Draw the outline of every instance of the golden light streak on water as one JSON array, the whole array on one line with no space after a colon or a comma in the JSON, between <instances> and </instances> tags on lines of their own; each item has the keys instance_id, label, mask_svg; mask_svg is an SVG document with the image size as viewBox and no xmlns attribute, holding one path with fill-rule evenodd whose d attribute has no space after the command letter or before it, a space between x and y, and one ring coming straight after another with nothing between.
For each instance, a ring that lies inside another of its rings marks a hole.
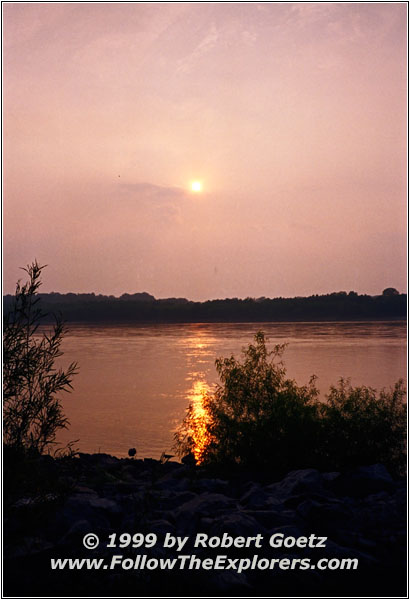
<instances>
[{"instance_id":1,"label":"golden light streak on water","mask_svg":"<svg viewBox=\"0 0 410 600\"><path fill-rule=\"evenodd\" d=\"M193 454L198 464L201 462L204 450L209 442L209 436L207 432L208 413L204 407L204 398L210 389L206 382L198 380L194 382L189 398L191 403L191 429L190 433L194 443Z\"/></svg>"}]
</instances>

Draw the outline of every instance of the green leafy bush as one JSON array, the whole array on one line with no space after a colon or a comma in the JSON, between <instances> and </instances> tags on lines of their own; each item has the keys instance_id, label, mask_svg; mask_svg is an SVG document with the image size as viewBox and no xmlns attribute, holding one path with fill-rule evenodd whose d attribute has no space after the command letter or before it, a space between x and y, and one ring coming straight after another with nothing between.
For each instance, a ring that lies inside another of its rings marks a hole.
<instances>
[{"instance_id":1,"label":"green leafy bush","mask_svg":"<svg viewBox=\"0 0 410 600\"><path fill-rule=\"evenodd\" d=\"M327 397L327 401L323 408L323 414L326 436L324 442L323 452L326 461L335 468L343 468L363 464L383 463L391 472L399 474L405 471L406 459L405 449L406 435L406 416L405 391L403 381L399 380L391 391L382 390L379 395L375 389L364 386L352 388L349 380L341 379L337 387L332 386Z\"/></svg>"},{"instance_id":2,"label":"green leafy bush","mask_svg":"<svg viewBox=\"0 0 410 600\"><path fill-rule=\"evenodd\" d=\"M286 370L281 360L285 346L275 345L272 351L268 351L264 334L257 332L255 342L244 349L242 362L234 357L217 359L216 366L221 382L212 393L204 394L200 406L191 403L184 420L176 435L176 450L180 456L191 453L201 465L241 466L247 468L267 469L282 474L292 469L311 467L326 469L341 469L355 465L382 462L395 472L400 472L404 464L404 453L406 414L403 385L400 381L391 392L382 391L379 396L370 387L352 388L348 382L341 381L339 387L332 387L325 403L320 400L313 376L307 386L298 386L295 381L286 377Z\"/></svg>"},{"instance_id":3,"label":"green leafy bush","mask_svg":"<svg viewBox=\"0 0 410 600\"><path fill-rule=\"evenodd\" d=\"M55 360L62 355L61 344L66 329L60 317L56 317L51 332L39 333L39 327L44 316L38 304L39 300L37 293L41 283L41 272L43 268L35 261L25 269L28 275L28 281L23 285L17 284L12 308L5 317L3 334L3 438L5 445L16 450L43 452L55 443L56 433L59 429L67 427L68 421L63 412L61 402L57 396L61 392L70 390L72 379L78 369L76 363L71 363L65 371L55 367Z\"/></svg>"}]
</instances>

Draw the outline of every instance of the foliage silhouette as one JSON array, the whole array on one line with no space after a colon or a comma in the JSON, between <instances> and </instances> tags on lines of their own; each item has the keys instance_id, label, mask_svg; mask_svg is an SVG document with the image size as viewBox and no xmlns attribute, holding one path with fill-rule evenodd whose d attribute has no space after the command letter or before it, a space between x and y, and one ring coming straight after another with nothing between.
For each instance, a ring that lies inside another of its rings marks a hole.
<instances>
[{"instance_id":1,"label":"foliage silhouette","mask_svg":"<svg viewBox=\"0 0 410 600\"><path fill-rule=\"evenodd\" d=\"M406 416L405 391L403 381L399 380L391 391L382 390L378 395L376 389L364 386L352 388L349 380L341 379L337 387L332 386L327 397L327 402L323 407L326 436L323 451L328 463L336 468L351 467L360 464L383 463L392 473L399 474L404 473L406 464L405 444L406 438Z\"/></svg>"},{"instance_id":2,"label":"foliage silhouette","mask_svg":"<svg viewBox=\"0 0 410 600\"><path fill-rule=\"evenodd\" d=\"M343 469L363 464L382 462L396 474L402 473L405 463L406 407L403 401L405 391L401 380L390 393L383 390L378 397L375 390L366 387L352 388L348 381L341 380L338 387L332 387L326 401L320 401L314 375L308 385L299 387L294 380L288 379L281 358L285 346L276 345L268 352L264 332L257 332L255 342L243 350L244 358L242 362L234 357L216 359L216 366L221 382L212 393L204 394L200 409L192 403L188 408L186 416L175 436L175 449L180 456L193 454L200 464L227 467L241 466L245 468L275 471L279 476L290 470L311 467L322 469Z\"/></svg>"},{"instance_id":3,"label":"foliage silhouette","mask_svg":"<svg viewBox=\"0 0 410 600\"><path fill-rule=\"evenodd\" d=\"M63 412L62 406L57 394L70 391L72 379L77 371L77 363L71 363L66 370L55 368L55 362L62 354L61 345L66 329L60 317L54 317L54 324L51 331L40 333L39 328L45 315L39 306L38 290L41 284L41 272L44 267L35 262L23 269L28 275L28 281L23 285L17 283L13 303L5 318L3 333L3 437L5 445L18 451L33 451L41 453L49 449L55 442L57 430L68 427L68 421Z\"/></svg>"},{"instance_id":4,"label":"foliage silhouette","mask_svg":"<svg viewBox=\"0 0 410 600\"><path fill-rule=\"evenodd\" d=\"M382 293L383 296L395 296L399 295L399 292L394 288L391 287L384 289Z\"/></svg>"},{"instance_id":5,"label":"foliage silhouette","mask_svg":"<svg viewBox=\"0 0 410 600\"><path fill-rule=\"evenodd\" d=\"M147 293L125 294L118 298L91 293L85 294L62 294L56 293L40 294L43 307L46 312L61 311L67 322L121 322L126 323L147 322L238 322L297 321L329 321L389 319L405 319L407 308L407 294L385 294L376 296L360 295L352 291L306 297L288 298L270 298L246 299L230 298L199 302L194 302L181 298L156 299ZM5 311L13 301L13 297L7 294L4 298Z\"/></svg>"}]
</instances>

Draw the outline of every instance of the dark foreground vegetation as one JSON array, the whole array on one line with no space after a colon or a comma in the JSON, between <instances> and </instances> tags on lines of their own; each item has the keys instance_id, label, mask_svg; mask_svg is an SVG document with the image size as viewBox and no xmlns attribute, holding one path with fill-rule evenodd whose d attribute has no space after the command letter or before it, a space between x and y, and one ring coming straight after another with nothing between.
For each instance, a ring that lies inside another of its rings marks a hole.
<instances>
[{"instance_id":1,"label":"dark foreground vegetation","mask_svg":"<svg viewBox=\"0 0 410 600\"><path fill-rule=\"evenodd\" d=\"M216 360L216 366L221 382L212 393L203 395L201 411L192 403L188 409L187 415L176 437L176 449L181 456L191 453L204 465L225 465L232 469L243 467L270 471L281 477L291 469L312 467L329 470L343 470L365 464L381 462L395 475L402 475L405 469L406 419L405 389L402 381L398 381L392 390L379 392L367 386L353 388L348 381L342 379L337 386L331 387L325 401L320 400L313 375L308 385L300 386L293 380L287 378L285 366L281 360L285 345L277 345L269 352L263 332L255 335L255 342L243 351L243 362L233 356Z\"/></svg>"},{"instance_id":2,"label":"dark foreground vegetation","mask_svg":"<svg viewBox=\"0 0 410 600\"><path fill-rule=\"evenodd\" d=\"M15 294L5 313L3 332L3 439L6 446L19 450L43 452L55 443L56 434L59 429L67 427L68 421L64 414L59 396L60 392L69 392L72 387L71 383L77 369L76 363L70 364L66 370L55 368L55 360L62 355L61 345L66 329L61 317L53 316L54 323L50 331L39 336L38 330L46 316L42 308L38 290L41 285L41 273L43 268L35 262L24 269L28 276L28 281L22 286L18 281Z\"/></svg>"},{"instance_id":3,"label":"dark foreground vegetation","mask_svg":"<svg viewBox=\"0 0 410 600\"><path fill-rule=\"evenodd\" d=\"M345 380L330 391L325 403L319 401L314 379L302 388L288 378L280 360L284 348L276 345L271 352L261 331L239 361L234 356L216 361L221 383L213 392L204 397L200 411L192 404L175 440L183 463L170 462L167 454L158 460L120 459L103 454L85 455L69 447L55 452L56 432L68 424L61 407L60 394L69 390L77 365L56 371L54 363L65 329L58 319L48 334L36 335L43 315L38 303L41 268L35 262L27 268L29 282L17 287L13 307L5 320L4 335L4 592L5 596L99 597L202 596L311 596L318 597L403 596L406 592L406 539L405 418L404 391L401 381L392 390L379 393L367 387L353 388ZM180 555L193 555L200 560L221 555L231 559L283 559L283 565L260 569L179 569ZM198 532L209 536L260 537L260 547L194 547ZM143 554L149 559L177 559L177 567L163 570L110 568L113 554L133 562ZM112 534L156 534L156 544L151 548L122 546L106 547ZM108 568L52 570L51 559L103 558ZM317 561L321 559L357 559L357 569L327 570L299 568L303 560ZM313 535L326 538L324 547L305 546L273 547L268 541L278 535L288 539L309 538ZM165 535L189 537L183 551L164 547ZM90 532L99 535L100 544L94 551L83 548L83 537Z\"/></svg>"},{"instance_id":4,"label":"dark foreground vegetation","mask_svg":"<svg viewBox=\"0 0 410 600\"><path fill-rule=\"evenodd\" d=\"M124 294L120 298L92 294L66 294L52 293L40 295L44 312L51 314L61 312L67 322L108 323L170 322L243 322L296 321L318 321L406 319L407 295L399 293L392 288L388 288L379 296L360 295L353 291L293 298L259 298L211 300L204 302L193 302L182 298L156 299L148 293ZM4 298L4 308L6 313L14 298L7 294Z\"/></svg>"}]
</instances>

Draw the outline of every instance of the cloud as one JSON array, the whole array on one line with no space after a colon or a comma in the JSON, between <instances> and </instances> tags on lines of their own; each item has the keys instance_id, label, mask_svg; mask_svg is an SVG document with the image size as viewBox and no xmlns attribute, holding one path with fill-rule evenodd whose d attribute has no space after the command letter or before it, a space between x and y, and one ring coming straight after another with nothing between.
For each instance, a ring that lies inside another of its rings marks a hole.
<instances>
[{"instance_id":1,"label":"cloud","mask_svg":"<svg viewBox=\"0 0 410 600\"><path fill-rule=\"evenodd\" d=\"M182 73L188 73L192 71L200 59L209 52L217 45L219 38L218 31L213 23L210 29L206 34L201 41L190 54L183 59L178 61L177 72Z\"/></svg>"},{"instance_id":2,"label":"cloud","mask_svg":"<svg viewBox=\"0 0 410 600\"><path fill-rule=\"evenodd\" d=\"M120 183L121 197L127 199L127 205L131 202L139 207L146 218L151 219L158 223L168 224L181 222L181 204L187 195L187 191L181 187L171 186L163 186L146 182L137 182L135 183Z\"/></svg>"},{"instance_id":3,"label":"cloud","mask_svg":"<svg viewBox=\"0 0 410 600\"><path fill-rule=\"evenodd\" d=\"M165 204L184 199L186 192L183 188L174 186L162 186L146 182L138 182L136 183L121 183L120 186L121 191L129 196L133 196L136 200L143 201L150 201L159 204Z\"/></svg>"}]
</instances>

